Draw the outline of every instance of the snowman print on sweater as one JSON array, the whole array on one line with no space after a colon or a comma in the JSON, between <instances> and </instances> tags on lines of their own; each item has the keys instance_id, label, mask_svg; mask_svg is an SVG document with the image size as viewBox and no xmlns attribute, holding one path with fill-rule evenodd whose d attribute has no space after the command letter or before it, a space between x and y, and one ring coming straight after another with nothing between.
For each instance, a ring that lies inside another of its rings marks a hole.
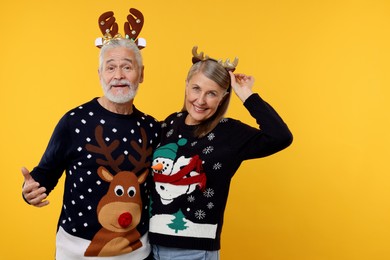
<instances>
[{"instance_id":1,"label":"snowman print on sweater","mask_svg":"<svg viewBox=\"0 0 390 260\"><path fill-rule=\"evenodd\" d=\"M162 204L167 205L174 201L178 197L183 195L192 193L198 186L202 189L206 182L206 177L202 170L201 161L198 155L191 158L187 158L183 156L176 158L177 148L186 144L187 140L183 138L176 143L170 143L160 147L154 152L152 165L154 181L155 181L155 188L160 197Z\"/></svg>"},{"instance_id":2,"label":"snowman print on sweater","mask_svg":"<svg viewBox=\"0 0 390 260\"><path fill-rule=\"evenodd\" d=\"M188 208L180 206L179 207L173 206L178 199L178 205L181 205L180 200L183 199L183 196L192 197L191 193L198 189L205 193L206 179L206 175L203 171L202 162L198 155L188 158L184 156L177 157L177 151L180 146L184 146L187 142L186 138L180 138L177 143L169 143L156 149L153 156L152 167L153 177L155 184L155 189L159 198L154 198L161 201L155 204L152 201L151 210L155 206L160 208L151 214L150 223L150 232L178 236L192 237L215 238L217 224L196 223L186 217Z\"/></svg>"}]
</instances>

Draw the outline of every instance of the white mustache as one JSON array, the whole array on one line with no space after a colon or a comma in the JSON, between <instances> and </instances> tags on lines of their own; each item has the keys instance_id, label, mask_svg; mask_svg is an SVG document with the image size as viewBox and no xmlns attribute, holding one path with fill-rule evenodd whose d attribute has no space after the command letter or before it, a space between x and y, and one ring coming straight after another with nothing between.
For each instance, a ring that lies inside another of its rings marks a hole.
<instances>
[{"instance_id":1,"label":"white mustache","mask_svg":"<svg viewBox=\"0 0 390 260\"><path fill-rule=\"evenodd\" d=\"M121 85L132 86L131 82L130 82L127 80L114 80L110 82L110 87L118 85Z\"/></svg>"}]
</instances>

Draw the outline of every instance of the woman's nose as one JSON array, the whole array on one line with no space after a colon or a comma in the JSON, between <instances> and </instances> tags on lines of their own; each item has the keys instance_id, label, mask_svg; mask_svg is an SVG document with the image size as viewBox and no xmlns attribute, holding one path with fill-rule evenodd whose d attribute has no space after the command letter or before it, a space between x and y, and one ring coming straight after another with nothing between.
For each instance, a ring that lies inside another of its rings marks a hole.
<instances>
[{"instance_id":1,"label":"woman's nose","mask_svg":"<svg viewBox=\"0 0 390 260\"><path fill-rule=\"evenodd\" d=\"M201 93L198 98L198 103L201 104L205 104L206 102L206 94L205 93Z\"/></svg>"}]
</instances>

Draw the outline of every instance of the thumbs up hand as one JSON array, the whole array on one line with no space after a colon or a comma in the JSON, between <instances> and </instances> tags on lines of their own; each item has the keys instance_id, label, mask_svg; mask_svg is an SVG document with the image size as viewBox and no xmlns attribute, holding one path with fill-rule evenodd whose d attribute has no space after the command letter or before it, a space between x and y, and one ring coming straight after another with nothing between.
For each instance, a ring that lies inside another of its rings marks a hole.
<instances>
[{"instance_id":1,"label":"thumbs up hand","mask_svg":"<svg viewBox=\"0 0 390 260\"><path fill-rule=\"evenodd\" d=\"M45 187L40 187L40 184L34 180L30 173L28 169L24 167L23 166L21 170L24 178L24 182L23 186L22 191L23 196L28 203L36 207L43 207L49 204L49 200L45 200L47 196Z\"/></svg>"}]
</instances>

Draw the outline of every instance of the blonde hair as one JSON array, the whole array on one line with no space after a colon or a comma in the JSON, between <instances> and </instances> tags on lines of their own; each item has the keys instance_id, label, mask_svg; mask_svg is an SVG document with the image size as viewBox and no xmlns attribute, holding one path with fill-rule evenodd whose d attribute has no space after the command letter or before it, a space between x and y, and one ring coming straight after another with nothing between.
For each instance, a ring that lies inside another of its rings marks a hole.
<instances>
[{"instance_id":1,"label":"blonde hair","mask_svg":"<svg viewBox=\"0 0 390 260\"><path fill-rule=\"evenodd\" d=\"M195 74L199 72L211 80L217 83L220 87L226 91L226 93L223 98L215 113L209 118L199 124L196 128L194 132L194 136L198 138L203 137L209 133L213 129L214 129L224 116L228 108L230 101L231 94L230 87L231 84L230 75L226 69L220 64L216 60L210 59L206 59L208 60L199 61L192 65L188 73L186 81L188 83ZM185 101L181 112L187 112Z\"/></svg>"}]
</instances>

